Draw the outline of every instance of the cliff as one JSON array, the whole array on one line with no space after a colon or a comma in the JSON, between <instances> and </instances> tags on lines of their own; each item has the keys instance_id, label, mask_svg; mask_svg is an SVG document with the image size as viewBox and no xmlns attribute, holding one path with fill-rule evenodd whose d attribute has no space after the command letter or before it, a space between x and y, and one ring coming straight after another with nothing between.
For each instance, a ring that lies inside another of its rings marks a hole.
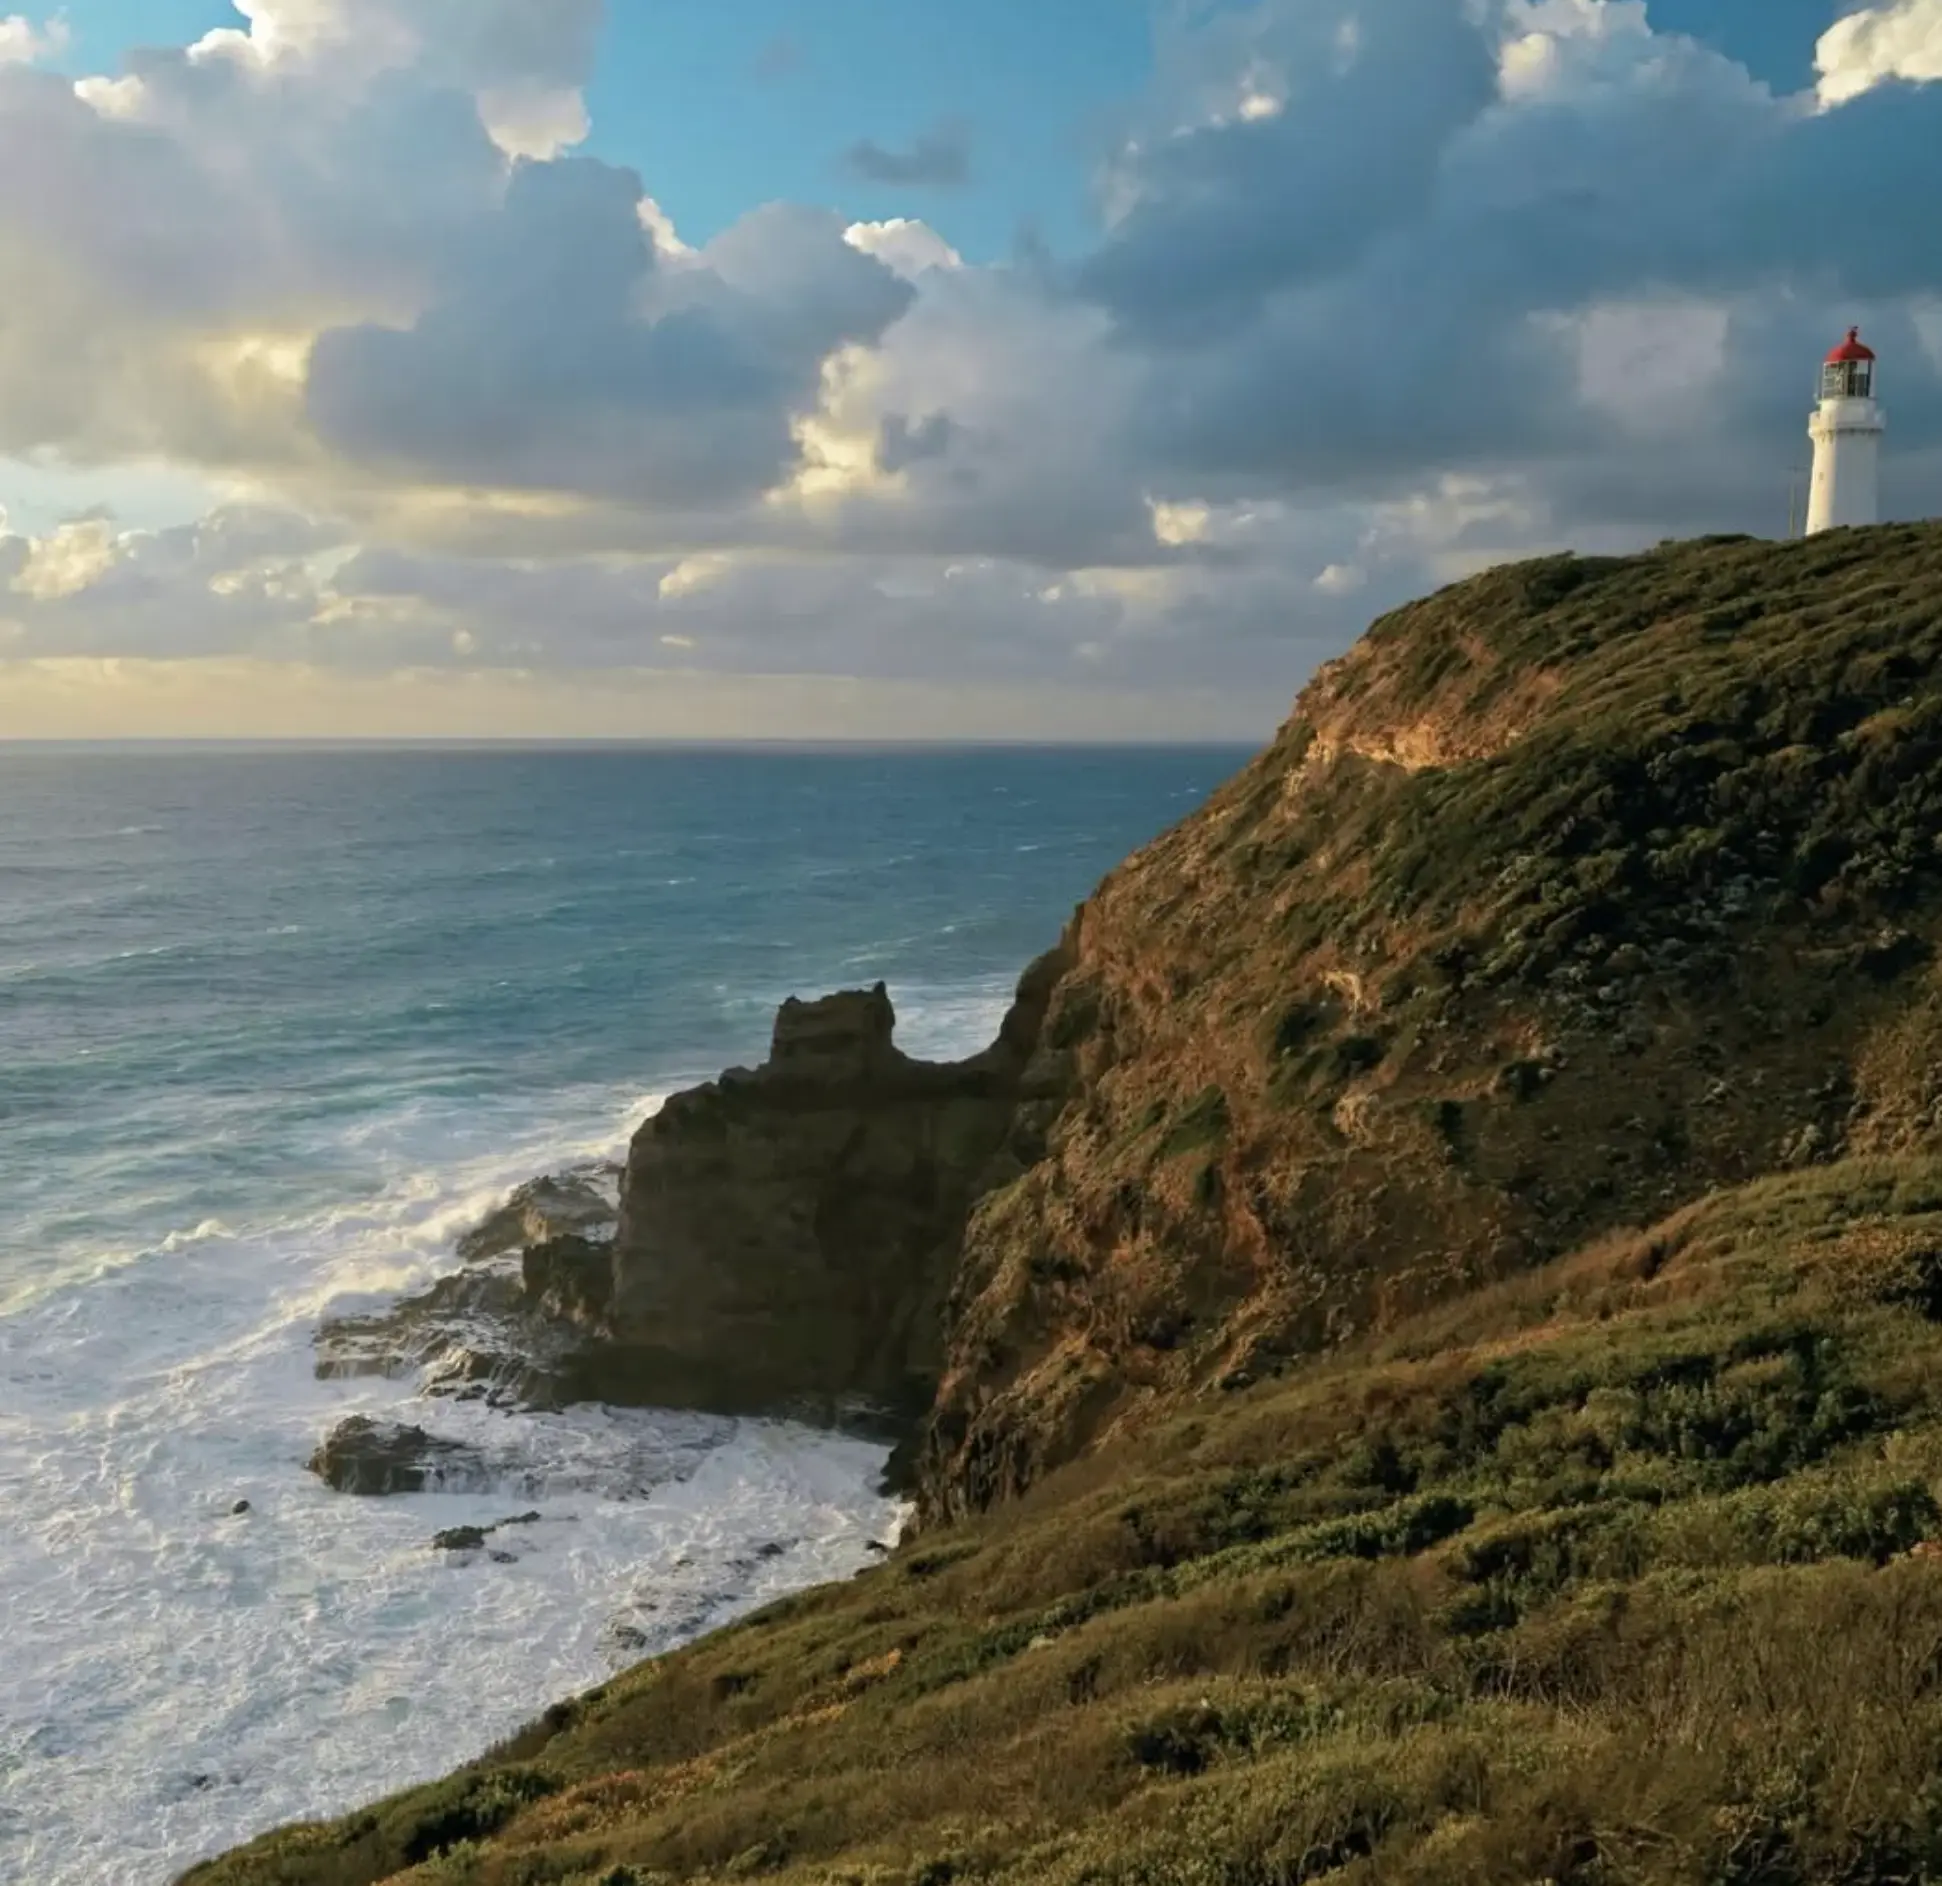
<instances>
[{"instance_id":1,"label":"cliff","mask_svg":"<svg viewBox=\"0 0 1942 1886\"><path fill-rule=\"evenodd\" d=\"M1072 1076L1041 1163L978 1206L950 1300L944 1385L923 1446L926 1518L972 1513L1164 1405L1217 1396L1352 1336L1772 1168L1930 1142L1941 1085L1934 948L1942 926L1942 531L1923 527L1837 533L1796 544L1702 541L1627 559L1558 558L1496 570L1387 617L1309 685L1275 742L1198 812L1126 862L1081 909L1044 1024Z\"/></svg>"},{"instance_id":2,"label":"cliff","mask_svg":"<svg viewBox=\"0 0 1942 1886\"><path fill-rule=\"evenodd\" d=\"M1125 863L1087 903L1008 1024L1000 1144L935 1219L904 1212L865 1266L897 1287L815 1345L882 1383L939 1372L920 1452L924 1527L882 1565L615 1677L446 1779L327 1826L284 1830L189 1875L200 1886L662 1885L764 1878L785 1886L1253 1886L1257 1882L1718 1886L1942 1877L1942 851L1942 527L1837 533L1798 544L1702 541L1623 560L1557 559L1491 572L1387 618L1308 687L1276 742L1196 814ZM722 1175L705 1152L735 1081L636 1145L614 1298L649 1331L676 1303L629 1293L663 1236L699 1253ZM825 1168L778 1155L776 1201L737 1237L808 1275L839 1251L811 1235ZM721 1144L756 1144L814 1085L733 1116ZM727 1335L760 1313L721 1281L705 1313ZM940 1323L908 1306L943 1287Z\"/></svg>"}]
</instances>

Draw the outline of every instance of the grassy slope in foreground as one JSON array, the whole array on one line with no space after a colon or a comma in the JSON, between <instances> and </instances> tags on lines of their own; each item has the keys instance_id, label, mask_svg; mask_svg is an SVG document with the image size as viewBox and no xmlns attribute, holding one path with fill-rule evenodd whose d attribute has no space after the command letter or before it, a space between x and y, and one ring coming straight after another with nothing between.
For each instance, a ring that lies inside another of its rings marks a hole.
<instances>
[{"instance_id":1,"label":"grassy slope in foreground","mask_svg":"<svg viewBox=\"0 0 1942 1886\"><path fill-rule=\"evenodd\" d=\"M655 1880L1181 1882L1395 1881L1885 1882L1942 1873L1942 1561L1927 1556L1942 1479L1942 974L1942 530L1839 533L1801 545L1714 544L1495 572L1389 618L1312 687L1276 745L1198 814L1117 871L1081 915L1047 1030L1072 1079L1042 1159L975 1214L947 1333L952 1359L928 1455L930 1528L886 1566L627 1674L455 1777L328 1828L286 1831L194 1874L198 1884Z\"/></svg>"},{"instance_id":2,"label":"grassy slope in foreground","mask_svg":"<svg viewBox=\"0 0 1942 1886\"><path fill-rule=\"evenodd\" d=\"M472 1769L332 1826L286 1831L190 1875L198 1886L600 1884L746 1879L907 1886L990 1880L1033 1886L1255 1886L1294 1881L1807 1883L1917 1880L1942 1867L1942 1564L1920 1548L1942 1525L1942 1162L1859 1160L1764 1180L1451 1305L1071 1466L974 1525L930 1534L855 1582L806 1594L561 1707Z\"/></svg>"}]
</instances>

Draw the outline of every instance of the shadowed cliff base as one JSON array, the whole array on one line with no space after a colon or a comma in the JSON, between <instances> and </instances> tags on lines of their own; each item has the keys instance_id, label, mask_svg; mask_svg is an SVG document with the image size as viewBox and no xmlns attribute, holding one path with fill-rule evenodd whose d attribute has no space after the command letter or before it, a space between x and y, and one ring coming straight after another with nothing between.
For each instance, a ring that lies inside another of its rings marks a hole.
<instances>
[{"instance_id":1,"label":"shadowed cliff base","mask_svg":"<svg viewBox=\"0 0 1942 1886\"><path fill-rule=\"evenodd\" d=\"M858 1581L804 1595L554 1710L479 1764L339 1824L285 1832L190 1875L200 1886L713 1882L1191 1886L1547 1880L1566 1886L1882 1886L1942 1873L1942 1086L1942 527L1893 527L1782 545L1712 539L1626 559L1551 559L1494 571L1388 617L1309 686L1277 741L1198 813L1127 861L1083 907L1029 1004L1029 1134L979 1175L943 1294L938 1397L923 1434L920 1533Z\"/></svg>"}]
</instances>

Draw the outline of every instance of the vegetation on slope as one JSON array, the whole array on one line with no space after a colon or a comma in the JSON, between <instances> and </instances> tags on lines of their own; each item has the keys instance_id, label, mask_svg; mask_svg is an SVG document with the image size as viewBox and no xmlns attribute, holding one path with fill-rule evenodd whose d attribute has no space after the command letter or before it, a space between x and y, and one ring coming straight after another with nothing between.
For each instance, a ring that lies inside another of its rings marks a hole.
<instances>
[{"instance_id":1,"label":"vegetation on slope","mask_svg":"<svg viewBox=\"0 0 1942 1886\"><path fill-rule=\"evenodd\" d=\"M331 1826L287 1831L189 1875L199 1886L619 1886L751 1879L853 1886L1286 1886L1309 1880L1740 1886L1919 1880L1942 1870L1942 1556L1942 1220L1942 1161L1859 1159L1768 1178L1401 1324L1101 1451L972 1524L928 1533L852 1583L807 1594L563 1706L474 1768Z\"/></svg>"},{"instance_id":2,"label":"vegetation on slope","mask_svg":"<svg viewBox=\"0 0 1942 1886\"><path fill-rule=\"evenodd\" d=\"M921 1476L926 1515L971 1514L1123 1426L1341 1339L1781 1165L1929 1143L1942 1090L1942 986L1931 971L1942 919L1942 527L1833 533L1797 544L1704 540L1625 559L1554 558L1493 571L1388 616L1309 686L1277 741L1198 812L1126 862L1079 912L1045 1037L1065 1058L1066 1096L1040 1160L973 1214L947 1328L947 1369Z\"/></svg>"}]
</instances>

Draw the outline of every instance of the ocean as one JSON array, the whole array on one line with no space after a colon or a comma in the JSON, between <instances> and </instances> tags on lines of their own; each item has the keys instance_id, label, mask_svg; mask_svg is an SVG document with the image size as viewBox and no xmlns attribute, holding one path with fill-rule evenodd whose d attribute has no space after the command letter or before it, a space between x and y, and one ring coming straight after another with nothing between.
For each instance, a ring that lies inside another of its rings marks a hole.
<instances>
[{"instance_id":1,"label":"ocean","mask_svg":"<svg viewBox=\"0 0 1942 1886\"><path fill-rule=\"evenodd\" d=\"M881 1447L781 1424L590 1407L542 1416L419 1397L410 1381L317 1379L312 1340L322 1315L378 1308L456 1265L452 1240L526 1177L610 1156L668 1092L764 1055L773 1008L786 996L887 981L909 1052L955 1057L990 1040L1017 976L1108 868L1199 803L1244 757L1233 749L0 749L0 1877L50 1886L161 1886L194 1860L288 1819L325 1816L453 1767L575 1689L802 1585L855 1573L902 1518L876 1491ZM335 1495L303 1467L325 1429L358 1411L488 1443L505 1484L380 1500ZM434 1551L435 1531L532 1512L498 1557Z\"/></svg>"}]
</instances>

